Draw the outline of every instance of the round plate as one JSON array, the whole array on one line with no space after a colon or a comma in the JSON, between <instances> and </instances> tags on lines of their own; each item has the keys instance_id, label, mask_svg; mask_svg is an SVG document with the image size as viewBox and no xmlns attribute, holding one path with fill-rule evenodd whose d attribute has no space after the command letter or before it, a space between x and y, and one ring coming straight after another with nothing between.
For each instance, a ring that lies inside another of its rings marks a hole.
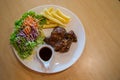
<instances>
[{"instance_id":1,"label":"round plate","mask_svg":"<svg viewBox=\"0 0 120 80\"><path fill-rule=\"evenodd\" d=\"M54 7L56 10L56 8L59 9L65 14L71 17L71 20L69 24L64 28L68 31L67 32L71 30L73 30L75 33L77 37L78 42L77 40L76 44L74 41L72 44L68 52L64 53L55 52L54 58L53 59L50 65L50 66L49 70L46 70L43 66L41 62L37 59L36 54L37 48L37 46L34 50L32 55L26 59L24 60L19 57L16 50L14 49L15 54L20 61L22 63L27 67L35 71L43 73L54 73L62 71L70 67L71 66L78 60L82 53L85 45L85 32L82 24L77 16L69 10L65 8L59 6L53 5L46 5L42 6L39 6L34 8L30 10L31 12L31 10L34 11L39 14L40 12L41 14L41 10L42 12L44 8ZM53 29L45 29L44 31L46 36L50 36L50 34L52 30Z\"/></svg>"}]
</instances>

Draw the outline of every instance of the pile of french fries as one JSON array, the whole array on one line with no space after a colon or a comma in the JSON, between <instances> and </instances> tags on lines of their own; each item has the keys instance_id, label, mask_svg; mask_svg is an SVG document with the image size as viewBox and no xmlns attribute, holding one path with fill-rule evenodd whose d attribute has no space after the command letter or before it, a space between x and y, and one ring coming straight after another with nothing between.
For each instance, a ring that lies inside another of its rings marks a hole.
<instances>
[{"instance_id":1,"label":"pile of french fries","mask_svg":"<svg viewBox=\"0 0 120 80\"><path fill-rule=\"evenodd\" d=\"M42 11L42 15L48 19L47 22L47 24L43 25L43 28L53 28L60 25L64 27L65 27L66 24L69 23L70 19L70 17L64 14L63 13L60 9L55 9L52 7L48 8L45 8L43 12Z\"/></svg>"}]
</instances>

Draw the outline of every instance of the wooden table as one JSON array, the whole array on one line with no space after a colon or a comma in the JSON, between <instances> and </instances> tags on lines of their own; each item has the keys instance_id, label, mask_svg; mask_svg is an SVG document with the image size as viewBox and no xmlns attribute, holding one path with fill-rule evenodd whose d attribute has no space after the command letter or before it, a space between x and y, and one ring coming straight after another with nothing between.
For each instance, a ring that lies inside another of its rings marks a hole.
<instances>
[{"instance_id":1,"label":"wooden table","mask_svg":"<svg viewBox=\"0 0 120 80\"><path fill-rule=\"evenodd\" d=\"M0 0L0 80L120 80L120 1L118 0ZM67 8L75 13L81 20L84 26L86 33L86 39L87 39L85 48L83 54L80 58L73 66L66 70L62 72L54 74L43 74L35 72L23 66L15 57L10 47L9 38L12 31L14 25L14 21L20 17L24 12L32 8L38 6L43 5L46 4L53 4L62 6Z\"/></svg>"}]
</instances>

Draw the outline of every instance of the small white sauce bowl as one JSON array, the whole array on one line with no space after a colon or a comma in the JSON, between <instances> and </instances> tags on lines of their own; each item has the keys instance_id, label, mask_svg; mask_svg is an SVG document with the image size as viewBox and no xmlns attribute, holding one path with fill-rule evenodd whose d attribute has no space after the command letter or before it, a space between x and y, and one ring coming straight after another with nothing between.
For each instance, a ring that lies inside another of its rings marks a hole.
<instances>
[{"instance_id":1,"label":"small white sauce bowl","mask_svg":"<svg viewBox=\"0 0 120 80\"><path fill-rule=\"evenodd\" d=\"M43 44L45 45L41 45L37 50L37 57L42 63L45 68L48 69L52 60L54 55L54 51L53 47L49 46L51 45ZM50 59L46 61L41 58L39 52L42 48L43 48L46 47L50 49L51 49L52 53Z\"/></svg>"}]
</instances>

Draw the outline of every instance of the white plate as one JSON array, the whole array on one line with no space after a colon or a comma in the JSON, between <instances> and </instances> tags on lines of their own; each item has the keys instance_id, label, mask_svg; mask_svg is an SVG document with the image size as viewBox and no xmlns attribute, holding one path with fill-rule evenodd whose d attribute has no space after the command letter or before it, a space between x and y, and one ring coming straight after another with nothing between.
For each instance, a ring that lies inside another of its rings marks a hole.
<instances>
[{"instance_id":1,"label":"white plate","mask_svg":"<svg viewBox=\"0 0 120 80\"><path fill-rule=\"evenodd\" d=\"M52 62L49 70L47 72L44 68L41 63L36 57L36 50L37 48L34 49L33 54L29 57L27 59L23 60L19 57L16 50L14 49L15 54L20 61L22 63L27 67L35 71L43 73L54 73L62 71L70 67L71 66L78 60L82 53L85 45L85 32L82 24L77 16L73 13L67 9L59 6L53 5L45 5L43 6L39 6L32 9L30 10L34 11L39 14L42 10L43 12L44 7L45 8L51 7L58 8L65 14L71 17L71 22L67 25L66 30L68 31L73 30L75 33L77 37L77 41L78 40L76 43L72 43L72 44L69 51L66 53L60 53L56 52L54 58ZM49 36L52 30L53 29L47 29L43 32L45 32L46 36Z\"/></svg>"}]
</instances>

